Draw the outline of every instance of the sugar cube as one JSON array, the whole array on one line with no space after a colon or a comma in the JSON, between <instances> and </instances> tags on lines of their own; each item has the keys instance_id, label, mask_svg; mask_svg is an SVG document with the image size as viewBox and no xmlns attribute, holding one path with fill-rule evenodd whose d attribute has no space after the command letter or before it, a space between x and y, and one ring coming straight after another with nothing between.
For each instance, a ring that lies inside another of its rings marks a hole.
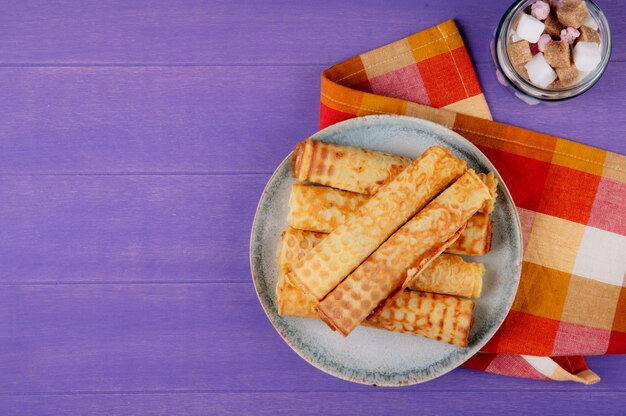
<instances>
[{"instance_id":1,"label":"sugar cube","mask_svg":"<svg viewBox=\"0 0 626 416\"><path fill-rule=\"evenodd\" d=\"M552 41L552 40L551 36L547 34L543 34L540 38L537 43L538 51L543 52L545 51L545 47L548 43Z\"/></svg>"},{"instance_id":2,"label":"sugar cube","mask_svg":"<svg viewBox=\"0 0 626 416\"><path fill-rule=\"evenodd\" d=\"M511 62L515 65L522 65L531 60L532 56L529 44L527 40L521 40L523 41L516 42L509 45L509 55Z\"/></svg>"},{"instance_id":3,"label":"sugar cube","mask_svg":"<svg viewBox=\"0 0 626 416\"><path fill-rule=\"evenodd\" d=\"M567 27L567 28L562 30L560 35L560 39L567 42L570 46L573 46L575 39L577 39L580 35L580 31L576 29L571 27Z\"/></svg>"},{"instance_id":4,"label":"sugar cube","mask_svg":"<svg viewBox=\"0 0 626 416\"><path fill-rule=\"evenodd\" d=\"M556 68L556 72L558 77L557 81L554 81L557 83L556 88L562 88L567 87L573 85L579 78L579 70L573 65L567 68Z\"/></svg>"},{"instance_id":5,"label":"sugar cube","mask_svg":"<svg viewBox=\"0 0 626 416\"><path fill-rule=\"evenodd\" d=\"M566 41L554 41L547 44L545 50L545 59L550 66L554 68L565 68L571 65L570 51L570 47Z\"/></svg>"},{"instance_id":6,"label":"sugar cube","mask_svg":"<svg viewBox=\"0 0 626 416\"><path fill-rule=\"evenodd\" d=\"M563 26L553 14L550 14L544 22L545 26L545 33L546 33L553 37L558 38L563 28Z\"/></svg>"},{"instance_id":7,"label":"sugar cube","mask_svg":"<svg viewBox=\"0 0 626 416\"><path fill-rule=\"evenodd\" d=\"M593 42L599 44L600 44L601 40L599 34L593 29L587 26L583 25L580 28L580 36L578 39L579 42Z\"/></svg>"},{"instance_id":8,"label":"sugar cube","mask_svg":"<svg viewBox=\"0 0 626 416\"><path fill-rule=\"evenodd\" d=\"M583 22L589 15L585 0L565 0L560 6L557 11L557 16L560 22L565 26L569 26L575 28L579 28Z\"/></svg>"},{"instance_id":9,"label":"sugar cube","mask_svg":"<svg viewBox=\"0 0 626 416\"><path fill-rule=\"evenodd\" d=\"M557 78L557 74L546 61L544 54L540 52L536 55L525 65L530 81L537 86L541 88L545 88L553 82Z\"/></svg>"},{"instance_id":10,"label":"sugar cube","mask_svg":"<svg viewBox=\"0 0 626 416\"><path fill-rule=\"evenodd\" d=\"M516 32L522 39L526 40L531 43L536 43L543 32L545 25L544 23L532 16L526 14L522 14L517 27Z\"/></svg>"},{"instance_id":11,"label":"sugar cube","mask_svg":"<svg viewBox=\"0 0 626 416\"><path fill-rule=\"evenodd\" d=\"M597 22L590 14L582 23L582 25L592 28L592 29L597 31L599 27Z\"/></svg>"},{"instance_id":12,"label":"sugar cube","mask_svg":"<svg viewBox=\"0 0 626 416\"><path fill-rule=\"evenodd\" d=\"M537 1L531 5L531 12L532 16L533 16L539 20L545 20L548 16L550 12L550 6L546 3L543 1Z\"/></svg>"},{"instance_id":13,"label":"sugar cube","mask_svg":"<svg viewBox=\"0 0 626 416\"><path fill-rule=\"evenodd\" d=\"M573 56L575 65L580 71L589 72L595 69L599 64L601 60L601 53L599 45L593 42L585 42L579 41L573 49Z\"/></svg>"}]
</instances>

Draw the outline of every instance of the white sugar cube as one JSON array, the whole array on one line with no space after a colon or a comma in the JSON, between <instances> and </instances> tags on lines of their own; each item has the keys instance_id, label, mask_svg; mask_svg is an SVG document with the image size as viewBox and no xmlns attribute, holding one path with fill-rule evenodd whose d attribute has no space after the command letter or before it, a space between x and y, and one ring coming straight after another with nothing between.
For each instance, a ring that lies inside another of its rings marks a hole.
<instances>
[{"instance_id":1,"label":"white sugar cube","mask_svg":"<svg viewBox=\"0 0 626 416\"><path fill-rule=\"evenodd\" d=\"M599 27L597 22L590 14L582 23L582 25L592 28L592 29L597 31Z\"/></svg>"},{"instance_id":2,"label":"white sugar cube","mask_svg":"<svg viewBox=\"0 0 626 416\"><path fill-rule=\"evenodd\" d=\"M511 41L514 43L523 40L519 35L518 36L515 30L511 30Z\"/></svg>"},{"instance_id":3,"label":"white sugar cube","mask_svg":"<svg viewBox=\"0 0 626 416\"><path fill-rule=\"evenodd\" d=\"M599 45L594 42L578 42L574 48L573 55L574 63L579 70L585 72L589 72L595 69L599 64L601 60L601 53Z\"/></svg>"},{"instance_id":4,"label":"white sugar cube","mask_svg":"<svg viewBox=\"0 0 626 416\"><path fill-rule=\"evenodd\" d=\"M539 52L525 65L530 81L537 86L541 88L545 88L557 78L557 74L546 61L543 53Z\"/></svg>"},{"instance_id":5,"label":"white sugar cube","mask_svg":"<svg viewBox=\"0 0 626 416\"><path fill-rule=\"evenodd\" d=\"M517 27L516 31L518 36L527 41L531 43L536 43L540 37L544 30L545 24L541 21L532 16L526 14L522 14Z\"/></svg>"}]
</instances>

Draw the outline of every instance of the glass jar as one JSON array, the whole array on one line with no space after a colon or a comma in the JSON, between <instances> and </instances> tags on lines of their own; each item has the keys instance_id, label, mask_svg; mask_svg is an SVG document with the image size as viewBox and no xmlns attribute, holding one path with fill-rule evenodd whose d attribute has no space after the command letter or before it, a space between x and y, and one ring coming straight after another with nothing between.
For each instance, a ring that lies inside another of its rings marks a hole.
<instances>
[{"instance_id":1,"label":"glass jar","mask_svg":"<svg viewBox=\"0 0 626 416\"><path fill-rule=\"evenodd\" d=\"M505 12L494 33L494 37L491 43L491 52L496 71L498 82L512 91L519 98L530 105L542 102L555 102L575 97L590 89L601 77L609 63L611 52L611 35L607 20L603 12L593 0L586 0L587 7L592 18L596 20L601 41L600 45L601 55L601 61L597 67L578 81L574 85L558 89L546 89L535 86L518 73L510 60L507 46L509 36L518 16L528 7L538 0L518 0Z\"/></svg>"}]
</instances>

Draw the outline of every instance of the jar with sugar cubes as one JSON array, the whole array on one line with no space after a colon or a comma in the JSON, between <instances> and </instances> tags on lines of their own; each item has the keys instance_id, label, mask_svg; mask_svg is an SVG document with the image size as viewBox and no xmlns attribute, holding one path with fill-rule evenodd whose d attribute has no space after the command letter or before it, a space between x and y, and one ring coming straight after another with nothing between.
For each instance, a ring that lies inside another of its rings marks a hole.
<instances>
[{"instance_id":1,"label":"jar with sugar cubes","mask_svg":"<svg viewBox=\"0 0 626 416\"><path fill-rule=\"evenodd\" d=\"M579 95L590 89L601 77L609 63L611 52L611 37L609 25L603 12L593 0L519 0L512 5L503 16L496 30L491 46L492 57L496 67L496 76L501 84L511 89L516 96L529 104L568 99Z\"/></svg>"}]
</instances>

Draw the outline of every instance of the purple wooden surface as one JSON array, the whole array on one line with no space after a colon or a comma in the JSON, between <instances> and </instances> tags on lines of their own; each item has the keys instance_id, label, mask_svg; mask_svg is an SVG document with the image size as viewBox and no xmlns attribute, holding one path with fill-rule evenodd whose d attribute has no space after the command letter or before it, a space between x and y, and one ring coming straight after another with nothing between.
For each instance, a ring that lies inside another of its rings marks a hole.
<instances>
[{"instance_id":1,"label":"purple wooden surface","mask_svg":"<svg viewBox=\"0 0 626 416\"><path fill-rule=\"evenodd\" d=\"M105 2L88 0L78 3L69 1L57 2L22 0L3 7L0 31L0 48L7 49L2 58L5 64L102 65L273 65L332 64L451 18L457 19L475 62L489 62L488 40L502 15L513 1L456 0L402 1L363 0L344 2L331 0L301 1L280 0L260 1L180 1L158 0L147 3L141 0L117 0ZM626 19L626 11L619 0L598 0L613 28L617 29ZM626 50L620 47L626 40L626 32L614 30L615 59L626 60Z\"/></svg>"},{"instance_id":2,"label":"purple wooden surface","mask_svg":"<svg viewBox=\"0 0 626 416\"><path fill-rule=\"evenodd\" d=\"M4 235L0 240L0 258L7 260L0 269L0 282L7 284L34 282L101 282L105 281L146 282L157 281L250 282L248 247L251 223L260 194L270 175L185 175L73 175L0 176L0 229Z\"/></svg>"},{"instance_id":3,"label":"purple wooden surface","mask_svg":"<svg viewBox=\"0 0 626 416\"><path fill-rule=\"evenodd\" d=\"M590 364L603 381L593 386L514 379L460 369L428 384L401 389L375 389L334 379L308 365L285 345L263 314L250 281L247 251L252 216L266 180L296 141L316 131L320 73L323 67L453 17L459 22L496 119L626 154L625 10L619 1L601 1L614 30L614 58L604 78L585 97L555 106L528 107L497 86L488 60L488 39L508 1L494 2L448 0L436 2L293 2L272 0L265 2L31 2L0 2L0 372L0 414L159 414L322 413L385 413L418 409L425 414L463 413L560 414L571 413L622 414L626 391L626 356L590 357Z\"/></svg>"},{"instance_id":4,"label":"purple wooden surface","mask_svg":"<svg viewBox=\"0 0 626 416\"><path fill-rule=\"evenodd\" d=\"M621 414L618 409L622 409L626 396L625 392L602 393L578 392L575 403L564 406L571 398L571 394L564 392L552 392L543 395L543 400L538 400L538 392L515 392L518 403L512 404L508 395L483 391L477 392L455 391L423 392L410 391L398 392L377 391L367 393L363 392L296 393L292 392L262 393L253 392L237 393L205 392L144 394L104 394L12 396L0 404L0 410L30 409L35 413L55 415L62 414L74 414L77 408L90 410L88 414L108 416L135 414L148 415L160 414L177 415L197 414L202 415L290 415L307 413L319 415L338 414L388 415L393 414L448 415L454 408L462 414L470 416L499 415L506 409L506 414L523 416L545 414L558 415L574 413L567 411L575 407L577 414L594 415Z\"/></svg>"},{"instance_id":5,"label":"purple wooden surface","mask_svg":"<svg viewBox=\"0 0 626 416\"><path fill-rule=\"evenodd\" d=\"M252 67L116 68L0 68L1 112L8 122L0 123L0 153L5 156L0 171L6 174L37 173L140 173L153 172L230 173L251 172L271 173L297 141L315 132L318 125L319 77L324 65L310 66ZM490 64L478 64L477 69L496 119L625 153L626 143L622 138L626 117L626 97L616 93L623 90L623 75L626 71L626 63L613 62L600 82L581 99L569 101L554 107L529 107L502 89L496 82Z\"/></svg>"}]
</instances>

